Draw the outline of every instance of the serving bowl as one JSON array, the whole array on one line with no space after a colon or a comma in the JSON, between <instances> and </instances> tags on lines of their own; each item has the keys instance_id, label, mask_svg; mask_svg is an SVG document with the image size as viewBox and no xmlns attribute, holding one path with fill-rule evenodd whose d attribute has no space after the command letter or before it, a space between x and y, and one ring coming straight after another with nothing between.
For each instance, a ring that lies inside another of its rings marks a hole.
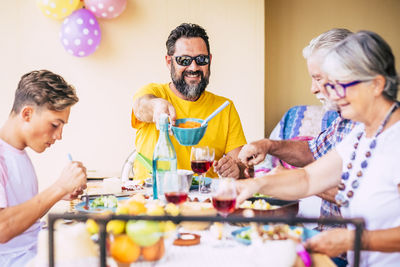
<instances>
[{"instance_id":1,"label":"serving bowl","mask_svg":"<svg viewBox=\"0 0 400 267\"><path fill-rule=\"evenodd\" d=\"M171 127L171 128L174 135L179 144L186 146L190 146L197 145L203 137L205 133L207 128L207 123L203 126L198 127L194 128L183 128L179 127L179 125L188 121L197 122L201 124L204 120L193 118L183 118L185 119L180 119L176 120L176 125Z\"/></svg>"},{"instance_id":2,"label":"serving bowl","mask_svg":"<svg viewBox=\"0 0 400 267\"><path fill-rule=\"evenodd\" d=\"M178 169L177 172L178 176L183 177L185 177L187 179L188 191L190 191L190 188L192 184L193 176L194 172L190 170Z\"/></svg>"}]
</instances>

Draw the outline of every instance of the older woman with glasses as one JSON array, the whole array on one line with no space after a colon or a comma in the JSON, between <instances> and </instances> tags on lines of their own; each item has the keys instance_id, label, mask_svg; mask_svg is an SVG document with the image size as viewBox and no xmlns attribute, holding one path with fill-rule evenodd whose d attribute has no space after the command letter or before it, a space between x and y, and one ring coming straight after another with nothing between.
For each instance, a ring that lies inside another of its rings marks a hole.
<instances>
[{"instance_id":1,"label":"older woman with glasses","mask_svg":"<svg viewBox=\"0 0 400 267\"><path fill-rule=\"evenodd\" d=\"M329 79L323 84L329 93L329 97L339 106L341 115L345 118L360 122L344 140L325 156L302 169L290 170L258 178L245 180L237 183L239 203L257 192L275 196L284 199L296 199L317 194L333 187L340 188L336 198L344 217L363 217L367 223L362 239L361 266L398 266L400 261L400 174L398 170L400 155L400 112L397 96L398 78L395 68L394 56L388 44L375 32L361 31L348 37L333 48L328 54L323 64L323 69ZM326 231L309 240L307 244L310 249L335 256L347 250L349 251L348 258L352 266L353 252L354 228L347 229L337 229Z\"/></svg>"}]
</instances>

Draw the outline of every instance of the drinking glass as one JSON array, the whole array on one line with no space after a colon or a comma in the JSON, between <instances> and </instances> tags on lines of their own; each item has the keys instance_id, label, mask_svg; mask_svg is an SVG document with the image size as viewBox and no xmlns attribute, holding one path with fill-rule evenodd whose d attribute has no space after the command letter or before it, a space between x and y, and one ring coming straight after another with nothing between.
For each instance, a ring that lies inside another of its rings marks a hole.
<instances>
[{"instance_id":1,"label":"drinking glass","mask_svg":"<svg viewBox=\"0 0 400 267\"><path fill-rule=\"evenodd\" d=\"M222 217L226 218L230 212L231 214L235 209L237 193L236 192L236 186L234 178L226 178L220 177L217 181L213 182L211 186L212 202L214 207ZM222 240L225 241L221 243L221 246L227 246L226 240L226 236L224 233L224 229L226 229L226 222L224 222L222 230Z\"/></svg>"},{"instance_id":2,"label":"drinking glass","mask_svg":"<svg viewBox=\"0 0 400 267\"><path fill-rule=\"evenodd\" d=\"M189 187L187 175L172 174L164 178L163 183L163 190L166 200L167 201L173 203L177 205L184 203L187 199L190 186Z\"/></svg>"},{"instance_id":3,"label":"drinking glass","mask_svg":"<svg viewBox=\"0 0 400 267\"><path fill-rule=\"evenodd\" d=\"M214 148L210 148L206 146L200 146L198 147L192 147L191 150L191 158L190 156L192 170L199 176L199 192L200 194L204 193L208 193L209 191L205 184L204 174L209 170L213 163L215 155L215 151Z\"/></svg>"}]
</instances>

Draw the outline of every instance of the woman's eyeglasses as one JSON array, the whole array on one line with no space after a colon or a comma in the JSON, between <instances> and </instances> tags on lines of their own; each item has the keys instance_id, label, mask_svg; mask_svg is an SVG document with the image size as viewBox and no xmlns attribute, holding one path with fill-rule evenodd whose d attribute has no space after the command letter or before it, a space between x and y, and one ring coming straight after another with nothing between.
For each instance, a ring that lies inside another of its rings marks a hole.
<instances>
[{"instance_id":1,"label":"woman's eyeglasses","mask_svg":"<svg viewBox=\"0 0 400 267\"><path fill-rule=\"evenodd\" d=\"M177 64L183 66L190 66L193 60L195 60L196 64L200 66L208 65L210 61L210 59L209 55L199 55L195 57L187 56L176 56L174 57Z\"/></svg>"},{"instance_id":2,"label":"woman's eyeglasses","mask_svg":"<svg viewBox=\"0 0 400 267\"><path fill-rule=\"evenodd\" d=\"M349 87L354 86L360 83L365 82L370 80L357 80L347 83L341 83L336 81L333 85L333 83L326 83L323 85L329 95L333 93L334 91L339 98L344 98L346 95L346 89Z\"/></svg>"}]
</instances>

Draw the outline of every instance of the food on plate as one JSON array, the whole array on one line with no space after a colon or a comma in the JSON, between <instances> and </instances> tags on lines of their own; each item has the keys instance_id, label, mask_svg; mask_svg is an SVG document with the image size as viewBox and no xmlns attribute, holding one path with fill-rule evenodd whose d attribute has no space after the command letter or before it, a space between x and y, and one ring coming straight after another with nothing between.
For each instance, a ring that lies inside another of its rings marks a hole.
<instances>
[{"instance_id":1,"label":"food on plate","mask_svg":"<svg viewBox=\"0 0 400 267\"><path fill-rule=\"evenodd\" d=\"M279 208L279 206L275 206L271 205L266 200L262 199L258 199L253 201L248 200L244 201L239 207L239 208L246 209L265 210L269 210L272 209Z\"/></svg>"},{"instance_id":2,"label":"food on plate","mask_svg":"<svg viewBox=\"0 0 400 267\"><path fill-rule=\"evenodd\" d=\"M303 232L303 227L296 227L292 228L288 225L284 224L278 224L276 225L270 225L266 230L262 227L256 228L252 227L247 230L240 232L237 237L248 240L251 240L254 235L258 233L258 236L264 241L271 240L285 240L290 239L300 243ZM256 231L257 233L253 233Z\"/></svg>"},{"instance_id":3,"label":"food on plate","mask_svg":"<svg viewBox=\"0 0 400 267\"><path fill-rule=\"evenodd\" d=\"M148 246L142 248L141 254L146 261L156 261L160 259L161 259L165 252L165 249L164 242L163 238L160 238L154 245Z\"/></svg>"},{"instance_id":4,"label":"food on plate","mask_svg":"<svg viewBox=\"0 0 400 267\"><path fill-rule=\"evenodd\" d=\"M94 208L101 207L110 208L114 208L118 206L118 200L115 196L111 195L109 196L101 196L96 198L91 202L90 207Z\"/></svg>"},{"instance_id":5,"label":"food on plate","mask_svg":"<svg viewBox=\"0 0 400 267\"><path fill-rule=\"evenodd\" d=\"M176 125L180 128L197 128L201 126L201 123L193 121L187 121L183 123L181 123L178 125Z\"/></svg>"},{"instance_id":6,"label":"food on plate","mask_svg":"<svg viewBox=\"0 0 400 267\"><path fill-rule=\"evenodd\" d=\"M141 249L129 236L125 235L120 235L115 237L113 241L111 241L110 249L110 253L113 258L117 261L123 263L130 263L134 262L138 260L141 252Z\"/></svg>"}]
</instances>

